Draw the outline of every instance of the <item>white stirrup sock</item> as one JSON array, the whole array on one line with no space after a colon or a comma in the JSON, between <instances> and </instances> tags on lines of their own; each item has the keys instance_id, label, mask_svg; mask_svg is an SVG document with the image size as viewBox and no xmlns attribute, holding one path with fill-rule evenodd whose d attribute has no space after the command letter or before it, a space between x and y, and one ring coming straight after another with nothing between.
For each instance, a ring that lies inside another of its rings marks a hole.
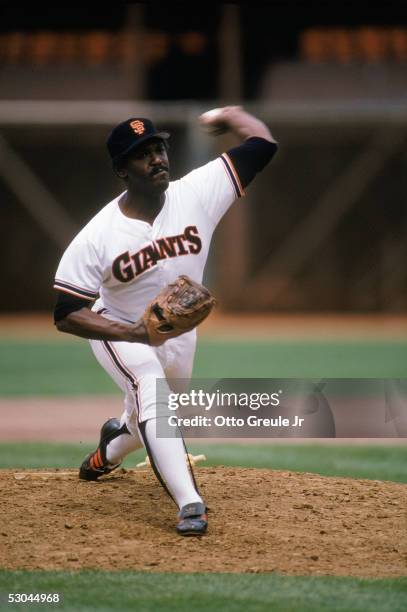
<instances>
[{"instance_id":1,"label":"white stirrup sock","mask_svg":"<svg viewBox=\"0 0 407 612\"><path fill-rule=\"evenodd\" d=\"M121 463L124 458L130 453L143 446L139 439L132 435L125 433L123 433L109 442L106 449L106 457L109 464L114 465Z\"/></svg>"},{"instance_id":2,"label":"white stirrup sock","mask_svg":"<svg viewBox=\"0 0 407 612\"><path fill-rule=\"evenodd\" d=\"M185 450L183 442L181 438L162 438L156 437L156 419L150 419L146 422L145 431L147 441L155 463L157 467L175 500L180 508L189 503L202 502L202 499L196 491L191 475L187 466L187 461L185 457Z\"/></svg>"}]
</instances>

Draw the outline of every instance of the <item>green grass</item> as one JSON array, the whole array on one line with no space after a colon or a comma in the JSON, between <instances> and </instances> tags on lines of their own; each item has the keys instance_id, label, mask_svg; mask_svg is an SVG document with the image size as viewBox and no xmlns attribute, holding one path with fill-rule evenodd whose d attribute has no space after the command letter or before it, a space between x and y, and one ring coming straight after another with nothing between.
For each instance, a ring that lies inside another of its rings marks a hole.
<instances>
[{"instance_id":1,"label":"green grass","mask_svg":"<svg viewBox=\"0 0 407 612\"><path fill-rule=\"evenodd\" d=\"M403 378L407 376L407 342L374 341L318 342L303 341L299 342L277 341L252 342L212 341L204 340L199 343L195 363L194 376L202 378L290 378ZM38 342L0 341L0 396L27 395L61 395L117 393L118 389L96 361L87 342L79 341Z\"/></svg>"},{"instance_id":2,"label":"green grass","mask_svg":"<svg viewBox=\"0 0 407 612\"><path fill-rule=\"evenodd\" d=\"M277 469L317 473L328 476L339 476L407 482L407 447L399 446L335 446L299 444L294 445L276 444L261 445L253 444L188 444L189 449L195 454L203 452L207 457L207 461L201 465L214 466L221 465ZM0 443L0 468L11 468L78 467L86 453L90 452L95 447L87 444L74 445L41 443ZM133 467L144 458L145 453L142 449L126 458L124 467Z\"/></svg>"},{"instance_id":3,"label":"green grass","mask_svg":"<svg viewBox=\"0 0 407 612\"><path fill-rule=\"evenodd\" d=\"M134 610L138 612L191 612L252 612L287 611L317 612L327 610L334 612L396 612L405 610L407 598L407 579L374 580L331 577L295 577L275 575L203 574L152 574L136 572L98 572L94 571L68 572L14 572L0 571L0 590L4 593L20 591L25 592L62 593L63 604L51 608L84 612L93 610L106 611L121 611ZM27 606L4 606L4 610L22 610Z\"/></svg>"},{"instance_id":4,"label":"green grass","mask_svg":"<svg viewBox=\"0 0 407 612\"><path fill-rule=\"evenodd\" d=\"M35 395L54 395L101 394L120 393L115 384L99 365L94 357L90 347L86 341L68 342L33 342L12 341L8 342L0 342L0 396Z\"/></svg>"},{"instance_id":5,"label":"green grass","mask_svg":"<svg viewBox=\"0 0 407 612\"><path fill-rule=\"evenodd\" d=\"M265 445L249 444L242 444L218 445L213 444L196 447L208 457L208 464L214 465L241 466L316 473L327 476L337 476L385 480L407 483L407 446L362 446L310 444L269 444ZM190 446L194 451L194 445Z\"/></svg>"},{"instance_id":6,"label":"green grass","mask_svg":"<svg viewBox=\"0 0 407 612\"><path fill-rule=\"evenodd\" d=\"M407 342L365 341L337 341L333 342L309 341L294 342L288 341L241 342L203 341L199 343L195 363L194 376L203 378L220 377L245 378L374 378L403 378L407 376Z\"/></svg>"}]
</instances>

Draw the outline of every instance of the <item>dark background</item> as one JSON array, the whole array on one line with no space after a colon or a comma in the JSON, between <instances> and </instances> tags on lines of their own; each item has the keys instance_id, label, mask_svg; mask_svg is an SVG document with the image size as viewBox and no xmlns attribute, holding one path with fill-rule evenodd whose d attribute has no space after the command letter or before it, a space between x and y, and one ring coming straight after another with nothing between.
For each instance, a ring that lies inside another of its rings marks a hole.
<instances>
[{"instance_id":1,"label":"dark background","mask_svg":"<svg viewBox=\"0 0 407 612\"><path fill-rule=\"evenodd\" d=\"M124 100L136 104L154 102L164 125L172 133L171 164L175 179L192 168L191 145L186 115L227 102L253 104L281 144L274 163L252 184L245 222L250 239L243 257L236 242L230 270L244 259L247 269L241 280L241 293L236 297L224 287L230 271L217 263L232 255L222 227L219 231L209 272L210 282L220 291L224 306L245 309L249 282L313 209L314 205L364 151L368 151L378 131L396 136L407 132L406 119L398 110L407 108L407 47L404 61L387 50L378 58L360 53L359 31L407 30L407 10L405 3L323 2L274 2L233 4L238 10L240 88L222 93L225 6L232 4L176 3L141 3L145 46L150 49L145 65L143 97L138 99L129 85L137 66L121 64L115 53L120 34L133 28L133 4L117 2L109 6L92 3L65 6L36 4L0 6L0 134L63 206L78 229L123 188L112 173L104 144L112 125L81 122L76 125L43 124L9 119L10 107L2 115L2 103L50 100L87 101ZM407 220L405 209L407 166L406 147L398 146L356 202L339 220L334 230L292 279L291 285L273 303L249 301L254 308L288 311L403 312L407 309ZM54 297L50 284L65 244L55 245L11 190L4 176L0 176L0 255L2 259L4 291L0 305L2 311L51 309ZM92 32L101 32L110 45L95 65L90 62L85 46L70 63L61 63L57 46L42 62L34 61L32 41L42 33L73 34L84 39ZM320 28L329 32L342 28L355 47L351 59L344 63L329 55L317 64L304 56L301 40L305 31ZM178 101L185 110L185 121L168 116ZM310 121L307 114L321 104L330 121L319 121L318 111ZM198 154L202 160L214 155L223 141ZM10 54L15 32L22 50L15 57ZM298 104L290 119L280 112ZM190 34L196 37L197 45L187 46L185 41ZM270 286L278 280L278 274L269 277ZM368 120L373 107L377 112Z\"/></svg>"},{"instance_id":2,"label":"dark background","mask_svg":"<svg viewBox=\"0 0 407 612\"><path fill-rule=\"evenodd\" d=\"M225 3L238 5L240 13L241 47L243 70L243 91L245 99L254 99L258 94L259 80L269 62L298 59L300 33L311 26L342 27L353 29L363 26L402 26L407 24L407 8L405 2L364 2L346 1L342 2L281 1L277 2ZM218 36L222 4L171 2L143 2L144 27L152 32L164 32L174 37L166 57L148 69L148 98L153 100L192 99L215 99L217 95L219 54ZM0 9L0 32L14 31L31 32L49 30L60 32L96 30L119 31L126 25L130 3L116 2L112 5L82 3L80 8L74 5L65 5L62 12L60 5L27 4L23 11L21 5L3 4ZM189 31L201 32L206 38L205 51L194 56L183 51L177 43L176 36Z\"/></svg>"}]
</instances>

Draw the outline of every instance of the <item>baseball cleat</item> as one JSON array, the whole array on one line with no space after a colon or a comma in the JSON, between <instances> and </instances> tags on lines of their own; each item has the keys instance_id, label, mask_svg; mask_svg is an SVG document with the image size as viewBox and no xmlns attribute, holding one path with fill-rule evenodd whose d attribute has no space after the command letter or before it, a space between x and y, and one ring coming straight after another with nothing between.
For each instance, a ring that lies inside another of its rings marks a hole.
<instances>
[{"instance_id":1,"label":"baseball cleat","mask_svg":"<svg viewBox=\"0 0 407 612\"><path fill-rule=\"evenodd\" d=\"M193 503L183 506L178 515L179 519L180 519L176 529L177 529L178 534L185 536L199 536L204 534L207 530L208 522L205 504L198 502L197 503Z\"/></svg>"},{"instance_id":2,"label":"baseball cleat","mask_svg":"<svg viewBox=\"0 0 407 612\"><path fill-rule=\"evenodd\" d=\"M106 457L106 451L108 443L115 438L124 433L129 433L127 429L126 425L120 426L120 421L116 418L111 418L105 422L101 429L100 435L100 439L98 447L95 451L87 455L80 467L79 474L79 479L90 481L96 480L102 476L110 473L121 465L121 463L114 465L108 464Z\"/></svg>"}]
</instances>

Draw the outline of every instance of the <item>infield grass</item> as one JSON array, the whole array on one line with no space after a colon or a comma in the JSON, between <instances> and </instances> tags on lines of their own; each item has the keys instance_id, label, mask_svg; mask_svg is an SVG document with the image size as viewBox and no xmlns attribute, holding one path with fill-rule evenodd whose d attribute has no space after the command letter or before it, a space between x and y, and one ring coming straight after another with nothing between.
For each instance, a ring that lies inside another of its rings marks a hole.
<instances>
[{"instance_id":1,"label":"infield grass","mask_svg":"<svg viewBox=\"0 0 407 612\"><path fill-rule=\"evenodd\" d=\"M203 378L375 378L404 378L407 374L407 341L342 341L330 342L252 341L242 342L201 340L198 345L193 376ZM87 342L80 340L76 341L40 342L0 341L0 396L28 395L62 395L118 393L118 389L96 361Z\"/></svg>"},{"instance_id":2,"label":"infield grass","mask_svg":"<svg viewBox=\"0 0 407 612\"><path fill-rule=\"evenodd\" d=\"M337 577L295 577L278 575L220 574L154 574L139 572L110 572L92 571L70 572L12 572L2 570L0 574L0 589L3 595L10 592L39 593L62 593L63 603L57 606L46 606L46 609L81 611L120 611L135 610L139 612L191 612L250 612L289 611L318 612L328 610L334 612L400 612L406 610L407 592L407 579L357 579ZM19 610L28 608L20 605L3 607L3 610Z\"/></svg>"},{"instance_id":3,"label":"infield grass","mask_svg":"<svg viewBox=\"0 0 407 612\"><path fill-rule=\"evenodd\" d=\"M358 446L310 444L201 444L189 444L188 448L194 454L204 453L207 459L202 466L216 466L220 465L265 468L316 473L328 476L337 476L407 482L407 446ZM83 444L18 443L5 442L0 444L0 468L77 468L85 455L96 447ZM144 460L145 451L139 450L125 459L124 467L134 467L139 462Z\"/></svg>"}]
</instances>

